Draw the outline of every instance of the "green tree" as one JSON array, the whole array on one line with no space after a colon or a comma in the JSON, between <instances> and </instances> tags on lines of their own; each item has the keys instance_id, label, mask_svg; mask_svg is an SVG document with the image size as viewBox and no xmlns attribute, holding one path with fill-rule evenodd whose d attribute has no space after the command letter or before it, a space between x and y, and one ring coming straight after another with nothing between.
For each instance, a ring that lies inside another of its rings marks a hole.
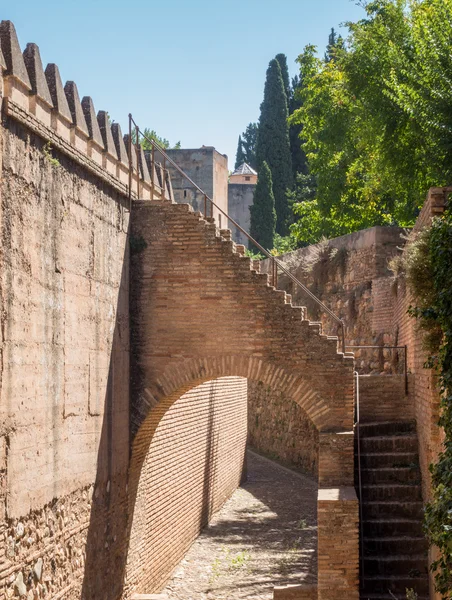
<instances>
[{"instance_id":1,"label":"green tree","mask_svg":"<svg viewBox=\"0 0 452 600\"><path fill-rule=\"evenodd\" d=\"M290 214L287 198L287 190L292 188L292 163L290 149L288 125L288 112L286 96L280 67L277 60L273 58L268 67L258 128L256 155L259 177L262 164L266 162L272 174L273 188L277 218L276 231L283 236L287 234Z\"/></svg>"},{"instance_id":2,"label":"green tree","mask_svg":"<svg viewBox=\"0 0 452 600\"><path fill-rule=\"evenodd\" d=\"M281 74L283 81L284 89L286 93L287 104L289 108L289 105L292 92L290 84L289 74L286 55L282 53L275 55L275 58L278 62L281 70Z\"/></svg>"},{"instance_id":3,"label":"green tree","mask_svg":"<svg viewBox=\"0 0 452 600\"><path fill-rule=\"evenodd\" d=\"M276 220L275 201L273 193L273 189L271 172L265 160L260 167L258 182L255 189L253 203L250 209L250 235L266 249L270 251L274 245ZM250 240L249 245L249 250L255 250L254 246Z\"/></svg>"},{"instance_id":4,"label":"green tree","mask_svg":"<svg viewBox=\"0 0 452 600\"><path fill-rule=\"evenodd\" d=\"M146 128L142 131L145 137L140 137L140 143L144 150L152 150L152 143L148 140L153 140L163 148L166 149L181 149L181 142L179 141L173 146L171 146L170 142L165 138L159 136L156 131ZM132 130L132 139L133 143L136 143L136 134L135 130Z\"/></svg>"},{"instance_id":5,"label":"green tree","mask_svg":"<svg viewBox=\"0 0 452 600\"><path fill-rule=\"evenodd\" d=\"M241 136L243 155L243 161L250 165L253 169L257 169L256 156L256 148L258 131L258 127L257 123L249 123L246 128L245 132L242 133Z\"/></svg>"},{"instance_id":6,"label":"green tree","mask_svg":"<svg viewBox=\"0 0 452 600\"><path fill-rule=\"evenodd\" d=\"M292 159L292 167L294 180L296 180L298 174L308 174L308 165L306 155L303 146L302 132L303 128L302 124L299 122L294 122L289 125L290 148ZM291 115L302 106L301 92L302 84L301 80L297 75L292 80L292 89L291 98L289 104L289 116Z\"/></svg>"},{"instance_id":7,"label":"green tree","mask_svg":"<svg viewBox=\"0 0 452 600\"><path fill-rule=\"evenodd\" d=\"M342 37L338 34L333 27L329 35L328 43L324 58L325 62L329 62L334 59L337 51L344 48L344 41Z\"/></svg>"},{"instance_id":8,"label":"green tree","mask_svg":"<svg viewBox=\"0 0 452 600\"><path fill-rule=\"evenodd\" d=\"M298 59L302 84L299 92L300 106L291 117L291 123L302 125L303 148L306 152L310 171L317 183L315 202L307 214L307 207L302 208L304 223L312 216L320 235L332 236L375 225L394 224L405 226L412 224L429 186L445 184L450 178L451 157L447 152L452 146L449 118L452 113L446 83L451 77L450 62L447 58L450 47L451 0L376 0L365 5L366 18L348 24L349 34L346 45L330 39L333 48L323 60L316 57L316 48L308 45Z\"/></svg>"},{"instance_id":9,"label":"green tree","mask_svg":"<svg viewBox=\"0 0 452 600\"><path fill-rule=\"evenodd\" d=\"M235 169L236 169L242 164L247 161L245 159L245 154L243 150L243 144L241 135L239 135L236 156L235 165Z\"/></svg>"}]
</instances>

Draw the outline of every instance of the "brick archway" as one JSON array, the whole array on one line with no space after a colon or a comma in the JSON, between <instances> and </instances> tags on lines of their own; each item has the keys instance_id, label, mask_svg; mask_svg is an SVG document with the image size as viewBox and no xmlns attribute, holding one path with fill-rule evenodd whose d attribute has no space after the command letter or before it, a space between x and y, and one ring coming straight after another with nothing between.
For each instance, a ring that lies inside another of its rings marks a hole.
<instances>
[{"instance_id":1,"label":"brick archway","mask_svg":"<svg viewBox=\"0 0 452 600\"><path fill-rule=\"evenodd\" d=\"M337 352L337 338L322 334L320 324L308 321L303 307L294 307L285 292L277 290L269 284L267 275L259 273L229 238L186 205L161 201L135 201L132 214L131 301L132 326L133 382L131 421L133 438L129 490L132 504L139 488L140 472L152 434L152 414L200 383L226 376L242 376L281 389L304 409L320 432L319 441L319 600L349 600L357 598L358 543L357 538L357 504L353 489L353 417L354 393L353 357ZM134 513L130 505L130 519Z\"/></svg>"}]
</instances>

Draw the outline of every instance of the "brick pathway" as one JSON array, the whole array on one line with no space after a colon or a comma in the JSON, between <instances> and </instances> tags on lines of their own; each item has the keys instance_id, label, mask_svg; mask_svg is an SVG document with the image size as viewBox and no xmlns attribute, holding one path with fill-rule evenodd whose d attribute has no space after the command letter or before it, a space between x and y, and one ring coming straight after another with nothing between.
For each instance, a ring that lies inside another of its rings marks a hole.
<instances>
[{"instance_id":1,"label":"brick pathway","mask_svg":"<svg viewBox=\"0 0 452 600\"><path fill-rule=\"evenodd\" d=\"M274 585L294 584L302 581L315 582L316 564L316 485L312 480L283 468L275 463L250 452L248 456L248 482L237 490L214 517L210 525L195 542L174 572L163 593L171 600L221 600L252 599L271 600Z\"/></svg>"}]
</instances>

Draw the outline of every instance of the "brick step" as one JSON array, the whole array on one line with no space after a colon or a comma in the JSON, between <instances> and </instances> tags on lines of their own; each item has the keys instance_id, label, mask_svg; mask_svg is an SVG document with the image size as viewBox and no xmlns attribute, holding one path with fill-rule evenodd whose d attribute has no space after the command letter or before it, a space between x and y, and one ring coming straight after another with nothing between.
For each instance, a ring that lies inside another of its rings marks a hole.
<instances>
[{"instance_id":1,"label":"brick step","mask_svg":"<svg viewBox=\"0 0 452 600\"><path fill-rule=\"evenodd\" d=\"M363 503L362 507L363 517L365 520L374 519L397 518L408 519L417 519L421 520L423 517L423 506L422 502L390 502L382 501L372 502L370 501Z\"/></svg>"},{"instance_id":2,"label":"brick step","mask_svg":"<svg viewBox=\"0 0 452 600\"><path fill-rule=\"evenodd\" d=\"M389 594L379 593L361 592L360 596L360 600L407 600L406 592ZM421 595L417 594L417 600L429 600L429 595Z\"/></svg>"},{"instance_id":3,"label":"brick step","mask_svg":"<svg viewBox=\"0 0 452 600\"><path fill-rule=\"evenodd\" d=\"M396 575L412 577L420 577L428 575L427 557L424 553L419 555L406 555L375 557L364 557L364 570L365 576L377 576Z\"/></svg>"},{"instance_id":4,"label":"brick step","mask_svg":"<svg viewBox=\"0 0 452 600\"><path fill-rule=\"evenodd\" d=\"M362 438L386 436L402 436L413 433L416 433L416 424L414 420L406 420L408 421L389 422L367 423L360 423L360 437Z\"/></svg>"},{"instance_id":5,"label":"brick step","mask_svg":"<svg viewBox=\"0 0 452 600\"><path fill-rule=\"evenodd\" d=\"M397 537L393 536L387 537L377 537L373 538L364 536L364 555L369 556L373 555L377 556L382 556L401 555L409 549L410 553L417 555L427 555L428 545L426 538L421 536L405 536Z\"/></svg>"},{"instance_id":6,"label":"brick step","mask_svg":"<svg viewBox=\"0 0 452 600\"><path fill-rule=\"evenodd\" d=\"M383 468L418 467L418 454L414 452L400 452L396 453L361 453L361 468L365 468L369 469L376 468Z\"/></svg>"},{"instance_id":7,"label":"brick step","mask_svg":"<svg viewBox=\"0 0 452 600\"><path fill-rule=\"evenodd\" d=\"M364 538L376 538L380 537L387 538L391 536L397 537L402 536L414 536L419 537L423 535L422 522L418 519L364 519L362 523Z\"/></svg>"},{"instance_id":8,"label":"brick step","mask_svg":"<svg viewBox=\"0 0 452 600\"><path fill-rule=\"evenodd\" d=\"M361 598L367 598L367 592L375 594L379 597L379 594L386 594L390 591L395 594L400 594L402 598L406 599L406 589L413 589L419 596L428 598L429 590L429 582L427 576L422 577L396 576L369 576L365 575L363 579L363 589L361 593Z\"/></svg>"},{"instance_id":9,"label":"brick step","mask_svg":"<svg viewBox=\"0 0 452 600\"><path fill-rule=\"evenodd\" d=\"M418 452L418 445L417 436L414 434L409 434L405 435L377 436L372 437L368 437L361 439L361 453L375 453Z\"/></svg>"},{"instance_id":10,"label":"brick step","mask_svg":"<svg viewBox=\"0 0 452 600\"><path fill-rule=\"evenodd\" d=\"M361 480L363 485L382 484L394 484L398 483L415 484L421 484L420 470L416 467L400 467L398 468L385 468L363 469L361 471ZM357 468L356 471L356 481L358 481L357 474Z\"/></svg>"},{"instance_id":11,"label":"brick step","mask_svg":"<svg viewBox=\"0 0 452 600\"><path fill-rule=\"evenodd\" d=\"M395 484L390 485L380 484L375 485L362 485L362 496L363 502L372 501L397 501L401 502L414 501L422 501L421 487L419 485Z\"/></svg>"}]
</instances>

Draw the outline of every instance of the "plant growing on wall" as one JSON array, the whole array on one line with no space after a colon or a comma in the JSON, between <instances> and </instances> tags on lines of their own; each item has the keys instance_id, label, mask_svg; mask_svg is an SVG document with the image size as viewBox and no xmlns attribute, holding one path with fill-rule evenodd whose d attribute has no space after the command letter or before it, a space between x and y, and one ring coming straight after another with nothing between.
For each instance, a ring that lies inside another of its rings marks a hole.
<instances>
[{"instance_id":1,"label":"plant growing on wall","mask_svg":"<svg viewBox=\"0 0 452 600\"><path fill-rule=\"evenodd\" d=\"M452 292L452 214L449 210L443 217L434 220L431 227L419 234L408 249L404 263L408 286L416 301L416 306L410 308L410 314L418 320L421 326L428 334L427 339L430 356L426 366L438 370L441 397L441 414L439 424L444 430L445 437L443 450L438 457L438 461L430 466L432 477L432 501L427 504L425 512L425 528L430 544L439 548L440 557L432 564L437 590L444 599L450 600L452 596Z\"/></svg>"}]
</instances>

